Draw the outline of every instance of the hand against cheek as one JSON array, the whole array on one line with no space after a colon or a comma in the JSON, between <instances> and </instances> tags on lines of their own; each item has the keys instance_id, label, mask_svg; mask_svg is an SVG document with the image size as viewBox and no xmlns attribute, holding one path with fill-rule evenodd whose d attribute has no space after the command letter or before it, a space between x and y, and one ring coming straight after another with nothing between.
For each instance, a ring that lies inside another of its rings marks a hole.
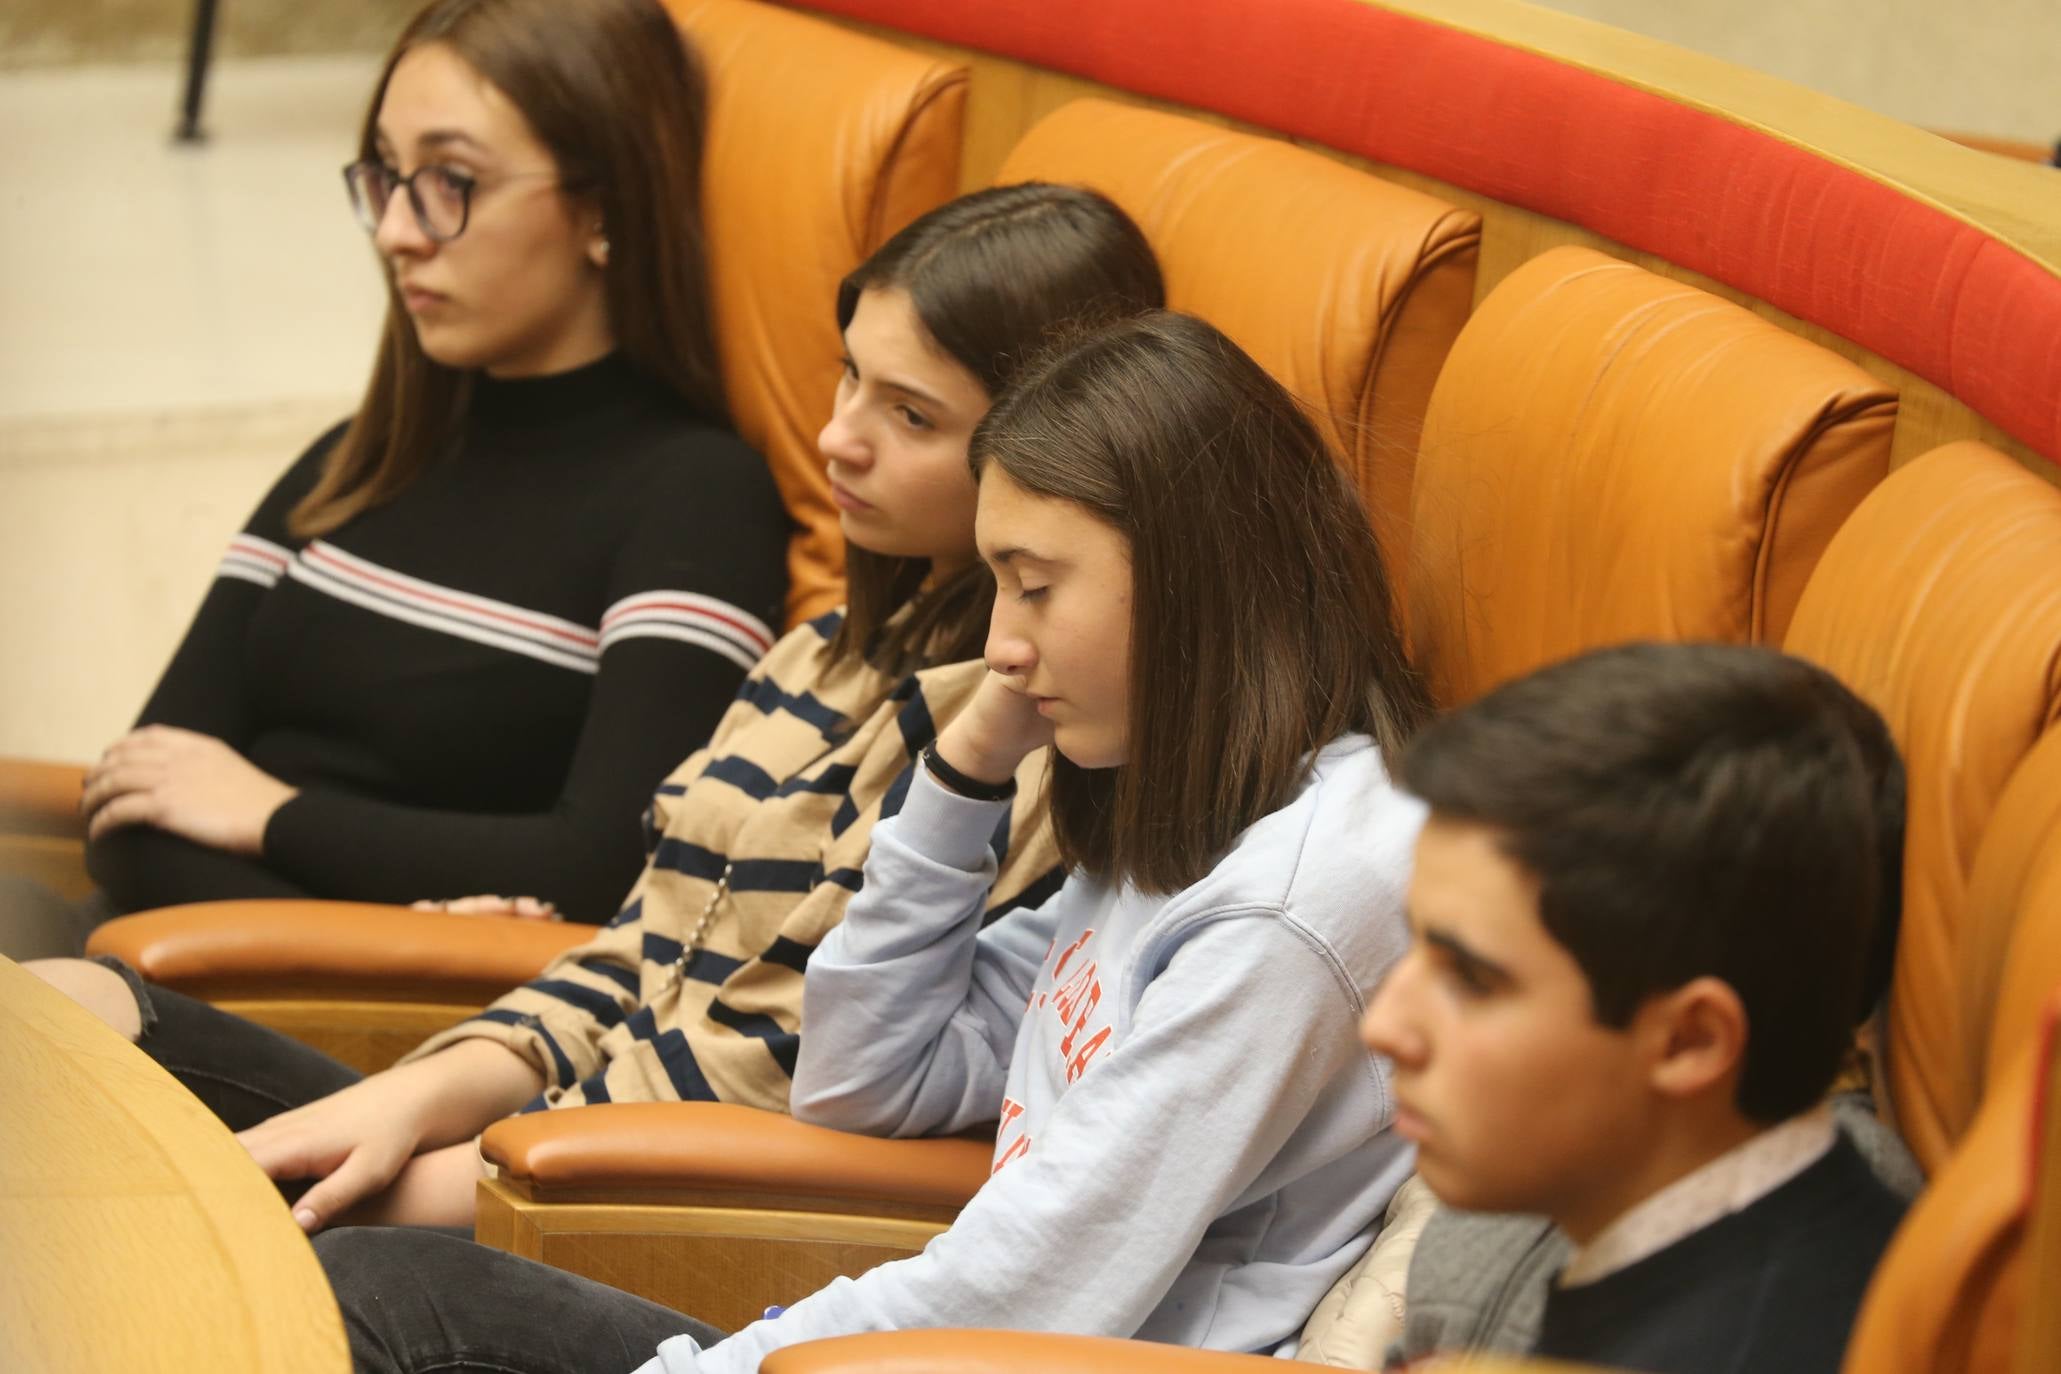
<instances>
[{"instance_id":1,"label":"hand against cheek","mask_svg":"<svg viewBox=\"0 0 2061 1374\"><path fill-rule=\"evenodd\" d=\"M945 763L979 781L999 784L1013 777L1024 757L1053 742L1053 725L1037 712L1035 700L1012 685L1009 679L991 670L980 684L968 706L938 737L937 748Z\"/></svg>"},{"instance_id":2,"label":"hand against cheek","mask_svg":"<svg viewBox=\"0 0 2061 1374\"><path fill-rule=\"evenodd\" d=\"M150 824L205 846L245 855L261 854L265 828L274 812L297 791L257 768L219 739L176 727L146 726L129 733L109 748L87 777L80 810L88 819L88 838L97 838L120 826Z\"/></svg>"}]
</instances>

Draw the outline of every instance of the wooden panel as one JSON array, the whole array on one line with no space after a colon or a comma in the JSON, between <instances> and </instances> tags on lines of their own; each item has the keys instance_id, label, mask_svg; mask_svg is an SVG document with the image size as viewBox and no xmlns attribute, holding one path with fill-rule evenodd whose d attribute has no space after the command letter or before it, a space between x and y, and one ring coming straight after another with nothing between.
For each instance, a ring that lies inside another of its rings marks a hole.
<instances>
[{"instance_id":1,"label":"wooden panel","mask_svg":"<svg viewBox=\"0 0 2061 1374\"><path fill-rule=\"evenodd\" d=\"M943 1222L849 1214L701 1205L675 1206L536 1201L517 1186L492 1178L480 1184L475 1235L482 1242L601 1281L733 1332L759 1318L768 1305L792 1303L841 1276L858 1276L877 1265L914 1254L946 1227Z\"/></svg>"},{"instance_id":2,"label":"wooden panel","mask_svg":"<svg viewBox=\"0 0 2061 1374\"><path fill-rule=\"evenodd\" d=\"M77 810L85 770L81 765L20 758L0 758L0 876L25 878L43 884L67 899L78 900L92 890L92 883L85 870L83 851L84 823Z\"/></svg>"},{"instance_id":3,"label":"wooden panel","mask_svg":"<svg viewBox=\"0 0 2061 1374\"><path fill-rule=\"evenodd\" d=\"M1588 246L1733 301L1857 364L1900 391L1901 407L1892 443L1893 468L1949 441L1977 438L2006 452L2050 482L2061 484L2061 470L1939 387L1834 333L1652 254L1640 253L1576 225L1527 211L1427 176L1368 161L1313 142L1297 139L1304 147L1483 215L1482 244L1476 282L1477 302L1516 267L1545 250L1566 244ZM966 64L971 76L960 179L965 190L988 185L1013 145L1038 119L1072 99L1091 96L1173 113L1271 138L1279 134L1206 111L1171 104L1084 79L877 26L830 17L912 49ZM1893 143L1908 175L1945 185L1940 203L2032 250L2049 251L2061 261L2061 236L2050 226L2034 226L1984 179L1967 177L1964 152L1889 120L1860 119L1858 144L1825 154L1851 164L1855 148L1879 151ZM1601 29L1592 48L1562 35L1558 48L1544 41L1548 34L1524 32L1544 51L1603 71L1643 53L1650 40ZM1702 105L1722 113L1769 115L1780 92L1747 91L1745 100ZM1786 112L1817 132L1817 100L1803 100ZM1461 7L1475 18L1530 8L1497 3ZM1709 78L1662 62L1661 66L1702 91ZM1663 45L1653 45L1668 55L1695 58ZM1927 143L1936 143L1945 157L1929 157ZM1540 21L1557 33L1556 14ZM1432 16L1468 28L1451 16Z\"/></svg>"},{"instance_id":4,"label":"wooden panel","mask_svg":"<svg viewBox=\"0 0 2061 1374\"><path fill-rule=\"evenodd\" d=\"M1937 136L1971 149L2014 160L2042 165L2056 165L2057 145L2047 145L1986 135L1934 130Z\"/></svg>"},{"instance_id":5,"label":"wooden panel","mask_svg":"<svg viewBox=\"0 0 2061 1374\"><path fill-rule=\"evenodd\" d=\"M774 1242L758 1238L721 1236L672 1236L603 1232L554 1232L544 1236L537 1257L557 1268L582 1275L703 1320L725 1331L736 1331L761 1317L769 1305L791 1305L841 1276L856 1277L879 1264L910 1256L915 1250L828 1243L801 1239Z\"/></svg>"},{"instance_id":6,"label":"wooden panel","mask_svg":"<svg viewBox=\"0 0 2061 1374\"><path fill-rule=\"evenodd\" d=\"M0 875L25 878L42 884L69 900L78 900L92 891L93 883L86 871L82 841L52 836L24 834L0 834Z\"/></svg>"},{"instance_id":7,"label":"wooden panel","mask_svg":"<svg viewBox=\"0 0 2061 1374\"><path fill-rule=\"evenodd\" d=\"M368 1074L384 1069L435 1033L478 1012L482 1004L418 1003L387 1001L273 1000L223 998L209 1000L220 1009L275 1029Z\"/></svg>"},{"instance_id":8,"label":"wooden panel","mask_svg":"<svg viewBox=\"0 0 2061 1374\"><path fill-rule=\"evenodd\" d=\"M83 837L85 825L78 810L85 773L83 765L14 757L0 757L0 831L75 839Z\"/></svg>"},{"instance_id":9,"label":"wooden panel","mask_svg":"<svg viewBox=\"0 0 2061 1374\"><path fill-rule=\"evenodd\" d=\"M7 1065L7 1089L0 1102L0 1369L53 1372L233 1369L339 1374L349 1365L340 1316L317 1262L276 1189L212 1114L149 1059L80 1006L10 961L0 958L0 1057Z\"/></svg>"}]
</instances>

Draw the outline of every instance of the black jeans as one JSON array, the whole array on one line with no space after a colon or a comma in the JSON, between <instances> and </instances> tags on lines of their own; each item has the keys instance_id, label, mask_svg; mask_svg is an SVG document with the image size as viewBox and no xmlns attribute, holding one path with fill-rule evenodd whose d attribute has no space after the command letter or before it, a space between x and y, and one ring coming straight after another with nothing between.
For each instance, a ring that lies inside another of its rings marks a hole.
<instances>
[{"instance_id":1,"label":"black jeans","mask_svg":"<svg viewBox=\"0 0 2061 1374\"><path fill-rule=\"evenodd\" d=\"M234 1131L242 1131L286 1110L311 1102L360 1081L362 1074L326 1055L279 1033L143 979L119 959L103 955L94 960L121 975L136 999L143 1028L137 1045Z\"/></svg>"},{"instance_id":2,"label":"black jeans","mask_svg":"<svg viewBox=\"0 0 2061 1374\"><path fill-rule=\"evenodd\" d=\"M473 1370L488 1374L628 1374L653 1356L659 1342L689 1333L706 1349L724 1334L695 1319L588 1279L446 1234L406 1228L333 1229L317 1236L314 1244L340 1306L355 1370L362 1374L442 1374Z\"/></svg>"}]
</instances>

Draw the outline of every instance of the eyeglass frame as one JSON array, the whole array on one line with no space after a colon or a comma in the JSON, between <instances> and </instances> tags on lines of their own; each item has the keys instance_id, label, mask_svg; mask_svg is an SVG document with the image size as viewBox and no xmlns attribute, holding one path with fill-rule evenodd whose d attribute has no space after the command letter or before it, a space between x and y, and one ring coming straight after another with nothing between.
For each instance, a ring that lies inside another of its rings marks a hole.
<instances>
[{"instance_id":1,"label":"eyeglass frame","mask_svg":"<svg viewBox=\"0 0 2061 1374\"><path fill-rule=\"evenodd\" d=\"M442 245L457 240L469 226L474 193L481 188L492 189L508 182L541 179L563 180L559 171L513 172L483 178L440 163L425 163L406 175L376 157L360 157L341 169L355 217L368 234L376 234L395 192L404 190L419 230L433 242ZM428 171L450 179L459 189L460 213L458 227L446 236L433 226L415 180ZM362 204L354 175L362 169L375 170L390 177L392 182L385 202L375 210L368 204Z\"/></svg>"}]
</instances>

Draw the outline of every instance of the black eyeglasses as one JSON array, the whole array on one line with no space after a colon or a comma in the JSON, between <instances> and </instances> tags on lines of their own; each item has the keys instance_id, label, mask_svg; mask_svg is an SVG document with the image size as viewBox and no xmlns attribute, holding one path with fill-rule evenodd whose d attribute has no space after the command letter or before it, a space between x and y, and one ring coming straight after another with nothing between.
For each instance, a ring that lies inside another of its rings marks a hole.
<instances>
[{"instance_id":1,"label":"black eyeglasses","mask_svg":"<svg viewBox=\"0 0 2061 1374\"><path fill-rule=\"evenodd\" d=\"M454 167L427 163L405 177L377 159L362 159L346 166L342 171L355 216L368 233L376 232L395 190L404 188L418 225L427 237L440 244L456 239L467 227L473 194L482 185L479 179ZM556 172L510 173L496 177L491 184L530 179L557 178Z\"/></svg>"}]
</instances>

